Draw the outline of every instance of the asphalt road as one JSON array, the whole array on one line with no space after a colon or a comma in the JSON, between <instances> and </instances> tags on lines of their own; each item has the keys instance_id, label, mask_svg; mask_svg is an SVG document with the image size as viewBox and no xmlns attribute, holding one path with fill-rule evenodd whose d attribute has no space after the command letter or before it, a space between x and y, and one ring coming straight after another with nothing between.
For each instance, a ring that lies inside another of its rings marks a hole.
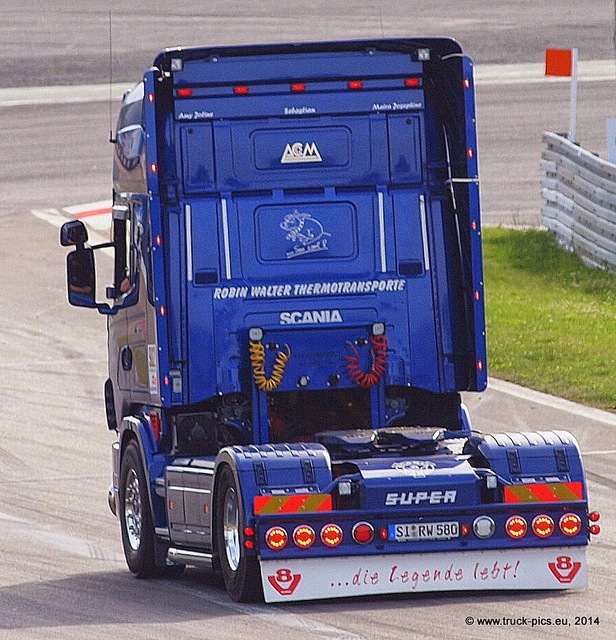
<instances>
[{"instance_id":1,"label":"asphalt road","mask_svg":"<svg viewBox=\"0 0 616 640\"><path fill-rule=\"evenodd\" d=\"M602 512L603 531L589 549L590 588L582 592L437 594L267 606L239 605L230 601L219 583L202 571L188 570L180 581L137 581L128 573L122 557L118 525L106 507L112 435L105 430L101 394L106 374L104 320L94 313L73 309L65 303L64 252L57 244L57 229L32 215L31 211L105 199L110 195L109 105L105 102L0 107L0 262L2 327L0 340L0 638L23 640L58 638L264 638L406 639L411 638L613 638L616 627L614 559L616 417L496 382L487 393L466 398L478 429L489 431L565 428L576 434L585 456L592 506ZM612 59L612 2L606 1L543 3L527 1L493 3L489 0L428 2L324 0L196 3L117 2L4 0L0 12L0 87L97 84L108 80L108 12L112 6L114 82L137 80L158 50L166 45L441 34L456 36L482 69L491 64L541 62L545 46L579 46L581 59ZM539 157L543 130L563 131L568 123L568 87L563 83L533 79L479 83L477 88L483 204L487 222L536 223L540 220ZM579 133L583 146L605 154L605 118L613 115L614 80L586 80L580 83ZM518 618L516 628L467 626L468 616ZM544 624L559 617L570 620L565 634ZM532 618L543 618L543 626L529 626Z\"/></svg>"}]
</instances>

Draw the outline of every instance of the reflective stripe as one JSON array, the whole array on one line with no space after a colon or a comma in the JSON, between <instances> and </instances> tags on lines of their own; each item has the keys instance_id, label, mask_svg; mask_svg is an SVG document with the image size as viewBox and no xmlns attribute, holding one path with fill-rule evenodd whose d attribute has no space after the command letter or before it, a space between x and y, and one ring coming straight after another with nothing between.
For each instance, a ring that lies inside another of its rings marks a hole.
<instances>
[{"instance_id":1,"label":"reflective stripe","mask_svg":"<svg viewBox=\"0 0 616 640\"><path fill-rule=\"evenodd\" d=\"M430 270L430 258L428 241L427 230L427 221L425 197L423 194L419 196L420 210L420 218L422 238L422 244L424 259L424 268L426 272Z\"/></svg>"},{"instance_id":2,"label":"reflective stripe","mask_svg":"<svg viewBox=\"0 0 616 640\"><path fill-rule=\"evenodd\" d=\"M301 495L281 496L257 496L254 498L253 509L255 515L316 512L331 511L333 507L332 502L332 498L330 494L299 494Z\"/></svg>"},{"instance_id":3,"label":"reflective stripe","mask_svg":"<svg viewBox=\"0 0 616 640\"><path fill-rule=\"evenodd\" d=\"M223 238L225 266L225 276L227 280L231 280L231 266L230 245L229 232L228 215L227 200L223 198L221 200L222 214Z\"/></svg>"},{"instance_id":4,"label":"reflective stripe","mask_svg":"<svg viewBox=\"0 0 616 640\"><path fill-rule=\"evenodd\" d=\"M505 486L504 491L504 502L509 503L532 502L549 502L572 501L583 499L583 486L581 482L572 482L568 483L545 483Z\"/></svg>"},{"instance_id":5,"label":"reflective stripe","mask_svg":"<svg viewBox=\"0 0 616 640\"><path fill-rule=\"evenodd\" d=\"M192 282L193 278L193 265L192 242L192 213L191 206L187 204L185 207L185 222L186 244L186 255L187 277L187 282Z\"/></svg>"},{"instance_id":6,"label":"reflective stripe","mask_svg":"<svg viewBox=\"0 0 616 640\"><path fill-rule=\"evenodd\" d=\"M385 234L384 205L384 198L383 193L379 191L377 195L378 201L379 234L379 244L381 268L381 272L386 273L387 271L386 255Z\"/></svg>"}]
</instances>

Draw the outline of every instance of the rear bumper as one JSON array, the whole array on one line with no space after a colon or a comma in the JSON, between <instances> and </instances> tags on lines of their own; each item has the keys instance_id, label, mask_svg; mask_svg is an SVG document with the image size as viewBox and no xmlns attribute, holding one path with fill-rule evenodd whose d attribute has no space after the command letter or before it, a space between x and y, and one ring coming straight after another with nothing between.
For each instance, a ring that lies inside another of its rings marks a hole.
<instances>
[{"instance_id":1,"label":"rear bumper","mask_svg":"<svg viewBox=\"0 0 616 640\"><path fill-rule=\"evenodd\" d=\"M529 548L525 549L378 555L364 556L269 560L260 561L265 602L278 602L369 595L439 591L487 590L581 589L587 586L586 546L570 547Z\"/></svg>"}]
</instances>

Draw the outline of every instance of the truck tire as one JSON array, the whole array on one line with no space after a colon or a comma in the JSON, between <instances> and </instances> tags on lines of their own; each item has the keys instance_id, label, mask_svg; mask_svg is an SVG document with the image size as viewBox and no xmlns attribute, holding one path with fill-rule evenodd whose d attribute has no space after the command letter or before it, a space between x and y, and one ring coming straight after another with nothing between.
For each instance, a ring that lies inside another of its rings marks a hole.
<instances>
[{"instance_id":1,"label":"truck tire","mask_svg":"<svg viewBox=\"0 0 616 640\"><path fill-rule=\"evenodd\" d=\"M247 555L243 542L244 521L240 495L231 468L225 465L218 480L218 487L216 495L216 539L222 574L227 591L232 599L237 602L250 602L263 599L259 565L256 557Z\"/></svg>"},{"instance_id":2,"label":"truck tire","mask_svg":"<svg viewBox=\"0 0 616 640\"><path fill-rule=\"evenodd\" d=\"M155 563L155 547L154 530L144 469L137 441L132 441L127 444L120 466L119 501L119 515L124 553L128 567L135 576L142 578L148 578L160 575L160 570Z\"/></svg>"}]
</instances>

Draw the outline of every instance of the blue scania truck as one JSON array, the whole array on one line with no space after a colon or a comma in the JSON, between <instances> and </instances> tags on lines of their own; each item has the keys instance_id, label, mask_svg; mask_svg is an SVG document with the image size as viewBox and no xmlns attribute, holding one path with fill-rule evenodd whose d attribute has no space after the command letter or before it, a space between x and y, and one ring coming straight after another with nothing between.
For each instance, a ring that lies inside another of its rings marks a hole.
<instances>
[{"instance_id":1,"label":"blue scania truck","mask_svg":"<svg viewBox=\"0 0 616 640\"><path fill-rule=\"evenodd\" d=\"M91 247L85 226L77 219L64 224L60 243L73 248L67 257L68 298L72 305L94 308L107 317L109 373L104 392L108 428L116 432L109 503L119 520L127 565L138 578L179 572L187 565L205 566L221 573L230 596L237 601L286 601L401 592L490 589L568 589L587 585L586 551L596 514L588 512L587 488L578 446L571 434L557 430L487 435L474 430L460 394L487 388L486 343L473 67L455 40L442 38L409 39L168 49L158 55L140 83L123 97L115 138L111 241ZM113 255L111 285L96 287L102 267L101 250Z\"/></svg>"}]
</instances>

